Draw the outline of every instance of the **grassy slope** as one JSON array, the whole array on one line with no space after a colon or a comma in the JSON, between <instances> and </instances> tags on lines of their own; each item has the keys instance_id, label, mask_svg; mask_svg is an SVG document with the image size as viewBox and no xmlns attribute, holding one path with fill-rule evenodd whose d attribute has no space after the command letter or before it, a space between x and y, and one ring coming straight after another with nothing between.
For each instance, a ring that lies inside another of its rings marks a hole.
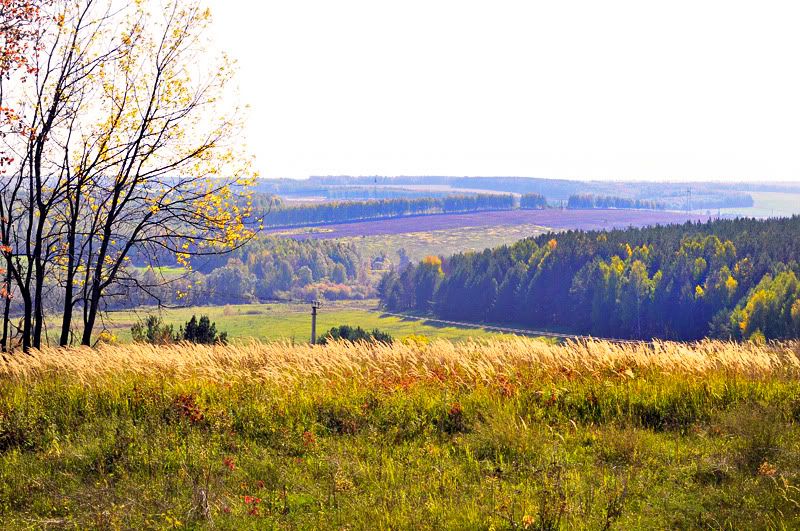
<instances>
[{"instance_id":1,"label":"grassy slope","mask_svg":"<svg viewBox=\"0 0 800 531\"><path fill-rule=\"evenodd\" d=\"M441 342L426 348L307 347L255 346L213 351L206 349L107 349L102 352L50 352L35 358L14 359L0 374L0 524L5 528L167 528L268 529L272 528L423 529L427 528L534 529L796 528L800 523L800 387L796 353L708 344L693 349L667 345L658 352L596 344L584 349L520 341L455 347Z\"/></svg>"},{"instance_id":2,"label":"grassy slope","mask_svg":"<svg viewBox=\"0 0 800 531\"><path fill-rule=\"evenodd\" d=\"M531 224L522 224L518 225L477 227L458 227L445 230L424 231L399 234L370 235L336 238L339 240L355 244L365 257L374 257L383 252L396 263L399 257L396 251L400 248L405 248L412 261L418 261L428 255L442 255L447 256L461 252L482 250L516 242L521 239L540 234L551 229ZM324 227L312 227L314 228L288 230L277 234L286 236L295 234L331 232Z\"/></svg>"},{"instance_id":3,"label":"grassy slope","mask_svg":"<svg viewBox=\"0 0 800 531\"><path fill-rule=\"evenodd\" d=\"M230 338L266 340L287 339L305 343L310 337L310 306L301 304L281 304L262 304L198 307L164 310L162 314L165 322L174 325L176 329L190 319L192 315L208 315L220 331L228 331ZM379 310L372 310L378 305L376 300L331 302L324 305L318 315L317 329L318 335L334 326L346 324L370 330L376 328L389 333L399 339L411 335L424 335L428 337L456 340L464 340L470 337L495 337L500 334L482 330L432 326L418 321L406 320L396 317L382 316ZM130 328L138 319L142 319L150 309L144 309L134 312L115 312L110 314L104 324L123 342L130 342Z\"/></svg>"},{"instance_id":4,"label":"grassy slope","mask_svg":"<svg viewBox=\"0 0 800 531\"><path fill-rule=\"evenodd\" d=\"M349 238L342 238L342 241L354 243L365 257L378 256L382 251L396 264L400 260L396 250L404 248L412 261L416 262L429 255L438 255L449 256L458 252L477 251L513 243L519 240L546 232L545 228L535 225L526 224L514 226L466 227L448 230Z\"/></svg>"}]
</instances>

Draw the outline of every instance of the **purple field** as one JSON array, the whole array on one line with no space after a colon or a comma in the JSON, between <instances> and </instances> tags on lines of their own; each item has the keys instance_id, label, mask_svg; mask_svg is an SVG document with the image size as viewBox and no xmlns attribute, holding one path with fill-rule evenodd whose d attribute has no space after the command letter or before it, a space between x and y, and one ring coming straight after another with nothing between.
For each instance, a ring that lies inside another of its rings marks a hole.
<instances>
[{"instance_id":1,"label":"purple field","mask_svg":"<svg viewBox=\"0 0 800 531\"><path fill-rule=\"evenodd\" d=\"M523 210L495 211L459 214L437 214L327 225L306 229L311 232L294 232L291 237L297 239L326 239L433 231L469 227L488 227L533 224L556 230L579 229L591 230L649 226L649 225L682 223L688 220L699 221L708 221L710 216L684 214L676 212L629 210ZM286 232L286 230L277 229L269 232L276 233Z\"/></svg>"}]
</instances>

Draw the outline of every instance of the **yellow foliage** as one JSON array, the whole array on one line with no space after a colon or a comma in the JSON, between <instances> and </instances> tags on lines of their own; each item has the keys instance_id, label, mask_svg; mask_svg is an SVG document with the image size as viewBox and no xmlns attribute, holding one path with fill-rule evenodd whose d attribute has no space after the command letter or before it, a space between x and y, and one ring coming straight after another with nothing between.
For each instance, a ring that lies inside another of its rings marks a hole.
<instances>
[{"instance_id":1,"label":"yellow foliage","mask_svg":"<svg viewBox=\"0 0 800 531\"><path fill-rule=\"evenodd\" d=\"M725 286L729 297L732 297L736 292L738 288L738 283L733 276L729 276L725 283Z\"/></svg>"},{"instance_id":2,"label":"yellow foliage","mask_svg":"<svg viewBox=\"0 0 800 531\"><path fill-rule=\"evenodd\" d=\"M424 257L422 261L424 265L436 267L441 267L442 263L441 258L437 256L429 255Z\"/></svg>"},{"instance_id":3,"label":"yellow foliage","mask_svg":"<svg viewBox=\"0 0 800 531\"><path fill-rule=\"evenodd\" d=\"M697 285L695 289L695 297L696 299L700 299L704 297L705 296L705 292L702 287L703 286Z\"/></svg>"},{"instance_id":4,"label":"yellow foliage","mask_svg":"<svg viewBox=\"0 0 800 531\"><path fill-rule=\"evenodd\" d=\"M401 339L401 343L405 345L410 346L422 347L430 344L430 340L427 336L416 334L412 334Z\"/></svg>"}]
</instances>

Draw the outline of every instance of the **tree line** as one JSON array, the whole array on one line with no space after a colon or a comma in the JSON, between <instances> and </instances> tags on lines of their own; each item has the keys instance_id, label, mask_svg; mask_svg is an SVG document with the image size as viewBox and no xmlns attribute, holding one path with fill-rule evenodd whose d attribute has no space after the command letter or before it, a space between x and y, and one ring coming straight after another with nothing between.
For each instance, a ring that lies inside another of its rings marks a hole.
<instances>
[{"instance_id":1,"label":"tree line","mask_svg":"<svg viewBox=\"0 0 800 531\"><path fill-rule=\"evenodd\" d=\"M666 205L661 202L650 200L637 199L614 196L600 196L592 194L576 194L569 197L567 204L567 209L632 209L655 210L662 210L666 209Z\"/></svg>"},{"instance_id":2,"label":"tree line","mask_svg":"<svg viewBox=\"0 0 800 531\"><path fill-rule=\"evenodd\" d=\"M520 195L520 209L544 209L548 207L547 199L543 195L534 193L528 193Z\"/></svg>"},{"instance_id":3,"label":"tree line","mask_svg":"<svg viewBox=\"0 0 800 531\"><path fill-rule=\"evenodd\" d=\"M606 337L693 340L709 336L731 339L763 339L796 338L800 332L800 274L796 257L800 256L800 217L771 220L740 219L626 230L551 233L483 252L458 254L447 258L429 257L414 266L385 274L377 288L383 305L394 311L414 310L431 313L441 318L478 322L512 323L534 327L557 327L580 333Z\"/></svg>"},{"instance_id":4,"label":"tree line","mask_svg":"<svg viewBox=\"0 0 800 531\"><path fill-rule=\"evenodd\" d=\"M436 185L443 188L479 190L518 194L538 194L547 197L553 203L567 202L571 195L590 194L598 196L631 197L665 204L667 209L682 210L688 207L692 209L707 209L752 207L755 201L749 192L764 191L780 191L797 192L797 186L764 183L664 182L586 181L543 178L508 177L384 176L318 176L303 180L291 179L259 179L257 186L259 191L279 195L321 196L332 198L341 190L354 187L374 193L385 191L409 197L419 194L419 187Z\"/></svg>"},{"instance_id":5,"label":"tree line","mask_svg":"<svg viewBox=\"0 0 800 531\"><path fill-rule=\"evenodd\" d=\"M264 216L265 227L303 226L324 223L333 223L426 214L474 212L492 210L506 210L514 208L514 197L509 194L466 194L438 197L405 198L358 201L338 201L315 204L292 205L278 202L269 211L269 215Z\"/></svg>"}]
</instances>

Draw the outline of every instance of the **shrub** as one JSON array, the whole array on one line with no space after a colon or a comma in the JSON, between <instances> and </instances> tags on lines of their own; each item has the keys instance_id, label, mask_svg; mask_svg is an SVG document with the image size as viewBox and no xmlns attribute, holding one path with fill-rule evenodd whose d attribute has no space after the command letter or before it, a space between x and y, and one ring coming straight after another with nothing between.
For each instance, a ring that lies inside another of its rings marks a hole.
<instances>
[{"instance_id":1,"label":"shrub","mask_svg":"<svg viewBox=\"0 0 800 531\"><path fill-rule=\"evenodd\" d=\"M217 333L216 326L207 316L201 315L199 321L195 315L175 333L173 326L165 324L160 317L151 315L136 324L131 328L132 337L134 342L162 345L180 341L186 341L198 344L227 344L227 332Z\"/></svg>"},{"instance_id":2,"label":"shrub","mask_svg":"<svg viewBox=\"0 0 800 531\"><path fill-rule=\"evenodd\" d=\"M131 331L133 341L138 343L161 344L167 344L173 342L175 338L173 325L165 325L160 317L152 315L148 315L145 320L137 323L132 326Z\"/></svg>"},{"instance_id":3,"label":"shrub","mask_svg":"<svg viewBox=\"0 0 800 531\"><path fill-rule=\"evenodd\" d=\"M216 343L227 344L227 332L217 333L215 322L210 322L209 316L201 315L199 321L194 314L186 325L181 327L179 336L185 341L200 344L214 344Z\"/></svg>"},{"instance_id":4,"label":"shrub","mask_svg":"<svg viewBox=\"0 0 800 531\"><path fill-rule=\"evenodd\" d=\"M344 340L353 342L360 341L375 342L387 344L392 344L393 340L392 336L385 332L375 329L370 332L366 331L360 327L352 327L348 325L340 325L342 326L332 328L327 332L319 337L318 344L325 344L331 340Z\"/></svg>"}]
</instances>

